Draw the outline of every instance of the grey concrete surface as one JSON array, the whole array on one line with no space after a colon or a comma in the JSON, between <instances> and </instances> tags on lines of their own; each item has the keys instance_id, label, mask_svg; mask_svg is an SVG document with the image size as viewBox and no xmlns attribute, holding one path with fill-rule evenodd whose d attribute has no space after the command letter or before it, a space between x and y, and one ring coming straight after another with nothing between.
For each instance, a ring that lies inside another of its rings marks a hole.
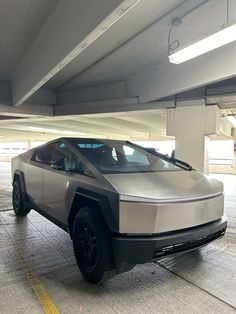
<instances>
[{"instance_id":1,"label":"grey concrete surface","mask_svg":"<svg viewBox=\"0 0 236 314\"><path fill-rule=\"evenodd\" d=\"M76 265L73 253L71 241L66 233L33 211L25 218L16 218L11 208L10 195L11 186L10 181L9 164L0 163L0 313L63 313L196 313L236 313L236 177L229 175L214 175L225 183L225 206L229 221L229 227L224 238L214 242L199 251L162 259L156 263L149 263L145 265L137 266L131 271L116 277L104 285L90 285L84 281ZM40 304L39 294L50 297L50 301L57 308L43 310L42 299Z\"/></svg>"},{"instance_id":2,"label":"grey concrete surface","mask_svg":"<svg viewBox=\"0 0 236 314\"><path fill-rule=\"evenodd\" d=\"M0 211L13 208L12 207L11 194L12 189L11 180L11 171L10 162L0 162Z\"/></svg>"}]
</instances>

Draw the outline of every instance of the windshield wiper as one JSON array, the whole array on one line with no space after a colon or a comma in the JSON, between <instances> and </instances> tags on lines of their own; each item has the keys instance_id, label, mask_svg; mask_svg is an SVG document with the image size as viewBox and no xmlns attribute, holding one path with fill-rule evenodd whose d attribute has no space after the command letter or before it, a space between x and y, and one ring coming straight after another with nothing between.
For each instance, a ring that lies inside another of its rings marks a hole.
<instances>
[{"instance_id":1,"label":"windshield wiper","mask_svg":"<svg viewBox=\"0 0 236 314\"><path fill-rule=\"evenodd\" d=\"M186 170L187 170L191 171L194 170L192 166L186 162L183 161L175 158L176 157L172 157L166 156L168 159L169 160L175 164L176 165Z\"/></svg>"},{"instance_id":2,"label":"windshield wiper","mask_svg":"<svg viewBox=\"0 0 236 314\"><path fill-rule=\"evenodd\" d=\"M154 149L150 148L144 148L146 151L163 159L174 164L179 167L185 170L191 171L194 170L192 166L186 162L183 161L171 156L171 157L167 155L162 154L158 152Z\"/></svg>"},{"instance_id":3,"label":"windshield wiper","mask_svg":"<svg viewBox=\"0 0 236 314\"><path fill-rule=\"evenodd\" d=\"M170 162L183 169L190 171L195 170L191 165L186 162L183 161L171 156L171 157L167 155L162 154L157 152L156 152L152 154L155 154L161 158L165 159L165 160Z\"/></svg>"},{"instance_id":4,"label":"windshield wiper","mask_svg":"<svg viewBox=\"0 0 236 314\"><path fill-rule=\"evenodd\" d=\"M160 157L160 158L165 160L171 163L176 165L178 167L182 168L182 169L190 171L195 170L191 165L186 162L183 161L175 158L176 157L171 157L167 155L162 154L158 152L153 148L149 148L143 147L134 143L127 141L127 143L140 149L144 150L149 153L156 156Z\"/></svg>"}]
</instances>

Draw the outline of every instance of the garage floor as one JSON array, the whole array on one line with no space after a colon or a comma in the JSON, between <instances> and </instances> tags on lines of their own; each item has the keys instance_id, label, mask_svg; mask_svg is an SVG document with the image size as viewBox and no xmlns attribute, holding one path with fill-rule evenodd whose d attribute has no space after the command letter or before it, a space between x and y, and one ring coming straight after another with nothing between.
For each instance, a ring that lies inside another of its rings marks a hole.
<instances>
[{"instance_id":1,"label":"garage floor","mask_svg":"<svg viewBox=\"0 0 236 314\"><path fill-rule=\"evenodd\" d=\"M85 282L81 276L74 259L71 242L67 234L32 210L27 218L16 218L11 209L10 167L8 163L0 163L0 313L67 313L167 313L236 313L236 176L226 175L214 175L225 183L225 206L229 221L229 225L226 236L221 240L215 242L202 249L200 253L194 252L175 257L164 259L155 264L151 263L137 267L128 273L120 275L104 285L93 286Z\"/></svg>"}]
</instances>

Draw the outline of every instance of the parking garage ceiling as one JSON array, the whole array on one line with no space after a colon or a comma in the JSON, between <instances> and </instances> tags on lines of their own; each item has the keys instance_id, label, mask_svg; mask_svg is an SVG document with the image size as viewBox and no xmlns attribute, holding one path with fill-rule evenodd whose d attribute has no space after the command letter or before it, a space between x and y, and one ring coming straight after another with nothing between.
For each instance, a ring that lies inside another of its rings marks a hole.
<instances>
[{"instance_id":1,"label":"parking garage ceiling","mask_svg":"<svg viewBox=\"0 0 236 314\"><path fill-rule=\"evenodd\" d=\"M176 106L176 99L194 99L207 104L219 103L223 107L225 103L230 104L228 109L234 107L236 90L234 80L226 80L236 75L234 59L236 47L233 43L182 65L168 64L168 38L172 21L177 17L182 19L182 24L171 31L172 40L184 44L215 31L225 23L227 0L112 0L101 0L98 5L96 0L85 1L79 0L34 0L11 0L0 2L0 137L10 136L17 138L45 137L45 139L62 135L113 137L126 137L146 139L165 135L166 109ZM236 18L236 6L234 0L229 0L229 21ZM225 81L220 85L212 85L217 81Z\"/></svg>"}]
</instances>

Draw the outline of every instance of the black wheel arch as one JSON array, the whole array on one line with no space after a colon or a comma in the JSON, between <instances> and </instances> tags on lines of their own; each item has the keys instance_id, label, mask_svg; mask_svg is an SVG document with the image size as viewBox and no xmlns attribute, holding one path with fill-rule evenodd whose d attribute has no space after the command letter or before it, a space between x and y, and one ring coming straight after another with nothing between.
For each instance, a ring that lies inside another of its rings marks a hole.
<instances>
[{"instance_id":1,"label":"black wheel arch","mask_svg":"<svg viewBox=\"0 0 236 314\"><path fill-rule=\"evenodd\" d=\"M20 186L23 198L24 203L26 204L27 200L27 195L26 190L24 177L24 173L20 170L16 169L14 172L13 181L12 183L13 185L16 180L19 180L20 184Z\"/></svg>"},{"instance_id":2,"label":"black wheel arch","mask_svg":"<svg viewBox=\"0 0 236 314\"><path fill-rule=\"evenodd\" d=\"M14 172L13 181L14 184L14 181L18 179L19 180L20 180L24 179L24 175L23 171L22 171L18 169L17 168Z\"/></svg>"},{"instance_id":3,"label":"black wheel arch","mask_svg":"<svg viewBox=\"0 0 236 314\"><path fill-rule=\"evenodd\" d=\"M119 198L117 193L111 193L114 195L106 195L84 189L77 189L74 196L70 211L68 218L68 230L71 237L72 237L72 233L74 220L76 215L81 208L86 207L94 208L97 212L103 219L107 226L109 231L113 233L118 233L118 227L119 222L118 217L119 213L118 209L119 203Z\"/></svg>"},{"instance_id":4,"label":"black wheel arch","mask_svg":"<svg viewBox=\"0 0 236 314\"><path fill-rule=\"evenodd\" d=\"M29 199L26 190L24 175L23 171L16 169L14 172L12 183L13 186L16 181L19 181L20 188L22 197L23 205L25 214L28 214L30 210L32 207L29 201Z\"/></svg>"}]
</instances>

